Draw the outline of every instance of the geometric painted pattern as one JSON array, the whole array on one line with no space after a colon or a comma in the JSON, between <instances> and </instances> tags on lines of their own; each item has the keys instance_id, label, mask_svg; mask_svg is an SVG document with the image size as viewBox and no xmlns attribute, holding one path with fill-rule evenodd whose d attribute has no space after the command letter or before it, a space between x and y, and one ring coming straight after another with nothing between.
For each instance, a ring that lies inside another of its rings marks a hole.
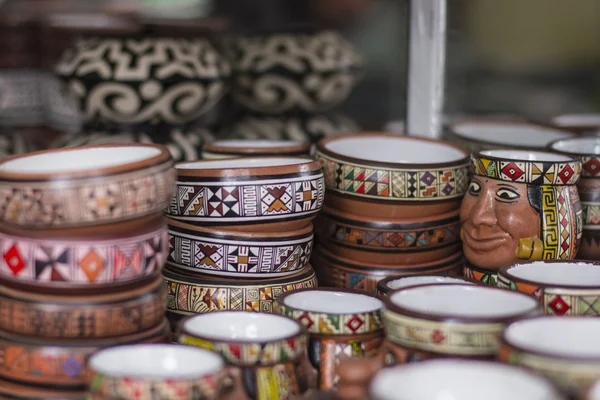
<instances>
[{"instance_id":1,"label":"geometric painted pattern","mask_svg":"<svg viewBox=\"0 0 600 400\"><path fill-rule=\"evenodd\" d=\"M190 231L170 224L169 229L169 249L167 264L171 266L197 272L203 272L217 275L240 276L275 273L280 274L288 274L303 268L308 264L312 252L313 236L312 232L288 240L254 241L242 236L228 235L227 240L208 232Z\"/></svg>"},{"instance_id":2,"label":"geometric painted pattern","mask_svg":"<svg viewBox=\"0 0 600 400\"><path fill-rule=\"evenodd\" d=\"M463 275L465 278L473 280L481 284L494 287L499 286L499 276L496 271L489 271L478 268L471 265L467 263L463 267Z\"/></svg>"},{"instance_id":3,"label":"geometric painted pattern","mask_svg":"<svg viewBox=\"0 0 600 400\"><path fill-rule=\"evenodd\" d=\"M581 202L583 214L583 224L584 228L589 229L598 229L593 225L600 225L600 203L594 202L583 201Z\"/></svg>"},{"instance_id":4,"label":"geometric painted pattern","mask_svg":"<svg viewBox=\"0 0 600 400\"><path fill-rule=\"evenodd\" d=\"M595 156L583 156L579 158L581 158L582 162L582 177L586 177L593 178L600 176L600 159Z\"/></svg>"},{"instance_id":5,"label":"geometric painted pattern","mask_svg":"<svg viewBox=\"0 0 600 400\"><path fill-rule=\"evenodd\" d=\"M95 240L69 241L50 239L32 239L24 237L14 237L0 232L0 276L6 279L34 282L51 286L53 282L71 286L90 286L115 282L123 282L154 274L162 269L167 258L168 246L168 234L165 224L153 231L137 236L108 240Z\"/></svg>"},{"instance_id":6,"label":"geometric painted pattern","mask_svg":"<svg viewBox=\"0 0 600 400\"><path fill-rule=\"evenodd\" d=\"M169 204L173 194L175 175L171 159L156 166L132 172L103 176L97 179L89 178L57 180L29 183L20 183L4 180L0 182L0 220L30 226L71 226L83 223L101 223L118 222L160 212Z\"/></svg>"},{"instance_id":7,"label":"geometric painted pattern","mask_svg":"<svg viewBox=\"0 0 600 400\"><path fill-rule=\"evenodd\" d=\"M323 173L319 170L313 173L295 178L278 179L282 183L275 183L265 177L258 181L228 181L215 184L215 182L196 182L185 176L178 177L176 193L166 210L166 214L170 217L179 220L203 223L270 222L275 222L291 218L316 214L322 208L325 191Z\"/></svg>"},{"instance_id":8,"label":"geometric painted pattern","mask_svg":"<svg viewBox=\"0 0 600 400\"><path fill-rule=\"evenodd\" d=\"M328 189L357 196L385 200L435 200L462 197L465 193L468 186L468 164L434 170L375 168L363 165L354 164L327 156L317 150L314 157L321 161L325 174L325 184Z\"/></svg>"}]
</instances>

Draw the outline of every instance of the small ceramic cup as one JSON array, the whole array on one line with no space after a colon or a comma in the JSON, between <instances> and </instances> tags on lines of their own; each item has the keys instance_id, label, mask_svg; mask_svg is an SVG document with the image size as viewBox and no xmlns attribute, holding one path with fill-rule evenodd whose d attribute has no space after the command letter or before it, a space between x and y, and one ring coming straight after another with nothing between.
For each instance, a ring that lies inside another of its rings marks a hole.
<instances>
[{"instance_id":1,"label":"small ceramic cup","mask_svg":"<svg viewBox=\"0 0 600 400\"><path fill-rule=\"evenodd\" d=\"M276 299L275 312L292 318L303 324L307 329L310 335L308 356L318 375L318 381L317 385L320 390L327 391L335 388L338 378L336 371L338 363L343 359L370 357L375 355L378 351L383 339L383 327L380 314L383 303L376 296L351 290L339 289L320 288L316 289L303 289L283 294Z\"/></svg>"},{"instance_id":2,"label":"small ceramic cup","mask_svg":"<svg viewBox=\"0 0 600 400\"><path fill-rule=\"evenodd\" d=\"M519 264L501 268L498 275L498 286L534 296L539 300L546 314L559 315L577 315L600 316L600 287L600 264L573 260L569 261L550 260Z\"/></svg>"},{"instance_id":3,"label":"small ceramic cup","mask_svg":"<svg viewBox=\"0 0 600 400\"><path fill-rule=\"evenodd\" d=\"M449 283L462 284L474 284L476 283L465 278L448 276L426 275L413 275L415 276L397 277L390 277L380 280L377 286L377 293L380 295L385 295L396 290L412 286L417 286L435 284L445 284Z\"/></svg>"},{"instance_id":4,"label":"small ceramic cup","mask_svg":"<svg viewBox=\"0 0 600 400\"><path fill-rule=\"evenodd\" d=\"M195 346L211 350L221 355L229 365L240 369L239 374L234 375L233 390L238 394L235 399L257 399L274 400L291 398L302 394L308 388L300 382L302 377L299 371L302 361L306 359L307 337L306 330L296 321L279 315L260 313L226 311L193 316L180 321L178 329L178 340L180 344Z\"/></svg>"},{"instance_id":5,"label":"small ceramic cup","mask_svg":"<svg viewBox=\"0 0 600 400\"><path fill-rule=\"evenodd\" d=\"M576 398L583 396L600 376L600 344L598 340L600 333L600 319L577 316L562 317L552 316L542 316L544 317L526 319L512 323L504 331L502 335L502 346L499 353L499 358L501 362L512 364L532 370L547 377L554 382L557 386L571 397Z\"/></svg>"},{"instance_id":6,"label":"small ceramic cup","mask_svg":"<svg viewBox=\"0 0 600 400\"><path fill-rule=\"evenodd\" d=\"M529 373L525 373L519 369L489 362L461 360L430 360L422 363L395 367L380 371L369 384L369 392L371 400L407 400L411 399L430 400L448 399L465 400L478 400L482 399L495 400L559 400L563 398L552 385L542 377Z\"/></svg>"},{"instance_id":7,"label":"small ceramic cup","mask_svg":"<svg viewBox=\"0 0 600 400\"><path fill-rule=\"evenodd\" d=\"M287 140L221 140L204 145L202 152L202 158L206 160L231 158L240 157L251 157L274 156L280 157L297 156L301 157L309 155L311 145L307 142L302 142Z\"/></svg>"},{"instance_id":8,"label":"small ceramic cup","mask_svg":"<svg viewBox=\"0 0 600 400\"><path fill-rule=\"evenodd\" d=\"M597 134L600 130L600 113L592 113L588 114L564 114L552 118L551 123L561 129L565 129L580 134Z\"/></svg>"},{"instance_id":9,"label":"small ceramic cup","mask_svg":"<svg viewBox=\"0 0 600 400\"><path fill-rule=\"evenodd\" d=\"M138 345L120 346L100 351L91 357L88 363L91 374L90 395L97 398L130 400L139 399L172 400L193 400L197 399L218 400L224 391L225 364L221 356L214 352L202 349L192 348L169 344L160 345Z\"/></svg>"}]
</instances>

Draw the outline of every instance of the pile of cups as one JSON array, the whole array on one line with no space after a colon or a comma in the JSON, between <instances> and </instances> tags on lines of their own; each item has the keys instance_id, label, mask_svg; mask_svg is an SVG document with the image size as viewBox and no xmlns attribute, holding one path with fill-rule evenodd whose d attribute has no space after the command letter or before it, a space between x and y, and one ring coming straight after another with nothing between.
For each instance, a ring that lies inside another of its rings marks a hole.
<instances>
[{"instance_id":1,"label":"pile of cups","mask_svg":"<svg viewBox=\"0 0 600 400\"><path fill-rule=\"evenodd\" d=\"M165 318L166 294L161 273L166 258L168 239L163 212L173 193L173 164L170 154L165 147L139 144L85 147L32 153L5 159L0 162L0 281L0 366L0 397L16 398L33 397L56 397L67 398L80 396L87 383L86 361L91 354L101 348L123 344L164 342L170 332Z\"/></svg>"}]
</instances>

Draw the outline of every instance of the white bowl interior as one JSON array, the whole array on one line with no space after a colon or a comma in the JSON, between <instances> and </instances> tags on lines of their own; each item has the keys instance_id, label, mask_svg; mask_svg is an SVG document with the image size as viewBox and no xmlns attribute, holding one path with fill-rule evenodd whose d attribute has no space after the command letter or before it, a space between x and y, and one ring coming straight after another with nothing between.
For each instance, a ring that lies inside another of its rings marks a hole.
<instances>
[{"instance_id":1,"label":"white bowl interior","mask_svg":"<svg viewBox=\"0 0 600 400\"><path fill-rule=\"evenodd\" d=\"M523 264L512 267L507 271L512 275L518 278L529 280L540 284L560 286L567 285L590 287L600 287L600 265L582 262L547 263L542 261L538 261L530 264Z\"/></svg>"},{"instance_id":2,"label":"white bowl interior","mask_svg":"<svg viewBox=\"0 0 600 400\"><path fill-rule=\"evenodd\" d=\"M220 356L208 350L187 346L163 344L153 344L151 345L141 345L119 346L100 351L91 357L89 363L90 368L104 375L118 377L133 377L147 379L190 379L214 373L224 368L224 363Z\"/></svg>"},{"instance_id":3,"label":"white bowl interior","mask_svg":"<svg viewBox=\"0 0 600 400\"><path fill-rule=\"evenodd\" d=\"M208 169L223 169L246 168L270 167L296 165L312 162L312 159L302 158L294 158L288 157L274 158L267 157L263 158L259 157L248 157L246 158L242 158L218 160L202 161L178 164L176 166L177 169L195 169L199 170Z\"/></svg>"},{"instance_id":4,"label":"white bowl interior","mask_svg":"<svg viewBox=\"0 0 600 400\"><path fill-rule=\"evenodd\" d=\"M600 359L600 353L600 319L591 317L543 317L534 319L519 321L510 325L504 332L504 337L510 344L529 351L539 352L558 357L579 357L593 359Z\"/></svg>"},{"instance_id":5,"label":"white bowl interior","mask_svg":"<svg viewBox=\"0 0 600 400\"><path fill-rule=\"evenodd\" d=\"M584 126L595 127L600 126L600 114L568 114L559 116L553 119L553 123L557 125L566 127L573 126L577 126L586 127Z\"/></svg>"},{"instance_id":6,"label":"white bowl interior","mask_svg":"<svg viewBox=\"0 0 600 400\"><path fill-rule=\"evenodd\" d=\"M459 161L467 156L463 152L453 147L443 143L433 142L411 139L405 136L391 137L382 137L358 136L329 141L325 146L325 148L337 154L358 159L391 163L427 164L434 163L442 163Z\"/></svg>"},{"instance_id":7,"label":"white bowl interior","mask_svg":"<svg viewBox=\"0 0 600 400\"><path fill-rule=\"evenodd\" d=\"M487 156L515 160L520 161L565 162L573 161L572 157L567 156L554 153L533 151L513 150L486 150L481 152L482 155Z\"/></svg>"},{"instance_id":8,"label":"white bowl interior","mask_svg":"<svg viewBox=\"0 0 600 400\"><path fill-rule=\"evenodd\" d=\"M302 145L303 143L295 141L273 140L224 140L213 142L213 145L222 147L241 148L274 148L291 146Z\"/></svg>"},{"instance_id":9,"label":"white bowl interior","mask_svg":"<svg viewBox=\"0 0 600 400\"><path fill-rule=\"evenodd\" d=\"M183 328L191 334L210 339L227 341L234 340L239 340L248 342L271 341L286 338L298 334L300 330L300 326L294 321L284 317L274 314L243 312L215 312L217 313L200 314L188 320L184 323Z\"/></svg>"},{"instance_id":10,"label":"white bowl interior","mask_svg":"<svg viewBox=\"0 0 600 400\"><path fill-rule=\"evenodd\" d=\"M159 149L151 147L126 146L120 147L114 147L80 148L71 148L59 151L50 152L21 157L1 163L0 166L0 171L15 173L31 174L42 173L46 174L73 171L85 171L113 167L146 160L157 156L161 153Z\"/></svg>"},{"instance_id":11,"label":"white bowl interior","mask_svg":"<svg viewBox=\"0 0 600 400\"><path fill-rule=\"evenodd\" d=\"M379 299L369 296L357 293L320 290L309 290L291 294L284 299L284 304L293 308L313 312L335 314L364 313L376 311L382 308L383 304Z\"/></svg>"},{"instance_id":12,"label":"white bowl interior","mask_svg":"<svg viewBox=\"0 0 600 400\"><path fill-rule=\"evenodd\" d=\"M520 369L500 364L473 361L457 360L432 360L384 369L377 373L370 386L370 392L373 397L379 400L519 400L555 400L555 393L551 385L542 378L532 375L523 373Z\"/></svg>"},{"instance_id":13,"label":"white bowl interior","mask_svg":"<svg viewBox=\"0 0 600 400\"><path fill-rule=\"evenodd\" d=\"M464 281L466 280L451 277L437 276L415 276L411 277L407 277L389 281L387 286L393 289L398 289L410 286L429 284L458 283L461 284L473 284L472 282Z\"/></svg>"},{"instance_id":14,"label":"white bowl interior","mask_svg":"<svg viewBox=\"0 0 600 400\"><path fill-rule=\"evenodd\" d=\"M600 154L600 138L590 137L585 137L583 138L570 139L557 142L552 145L552 148L557 151L581 155L582 154Z\"/></svg>"},{"instance_id":15,"label":"white bowl interior","mask_svg":"<svg viewBox=\"0 0 600 400\"><path fill-rule=\"evenodd\" d=\"M453 285L435 285L407 288L390 295L390 301L394 304L417 313L474 318L496 318L509 317L534 310L539 305L534 298L515 292L474 285Z\"/></svg>"},{"instance_id":16,"label":"white bowl interior","mask_svg":"<svg viewBox=\"0 0 600 400\"><path fill-rule=\"evenodd\" d=\"M492 123L465 122L454 125L454 133L468 140L481 141L498 144L504 144L512 146L529 147L535 148L544 147L551 142L555 140L573 137L571 133L558 130L547 127L534 125L496 122Z\"/></svg>"}]
</instances>

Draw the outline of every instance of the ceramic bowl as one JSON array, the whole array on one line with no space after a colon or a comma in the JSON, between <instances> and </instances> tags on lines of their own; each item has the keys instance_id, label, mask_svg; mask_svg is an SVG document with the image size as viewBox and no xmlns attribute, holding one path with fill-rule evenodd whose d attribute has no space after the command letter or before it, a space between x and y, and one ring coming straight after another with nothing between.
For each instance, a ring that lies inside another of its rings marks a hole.
<instances>
[{"instance_id":1,"label":"ceramic bowl","mask_svg":"<svg viewBox=\"0 0 600 400\"><path fill-rule=\"evenodd\" d=\"M320 284L327 286L355 289L368 292L376 291L378 282L384 278L393 277L397 278L405 276L412 276L416 274L425 275L459 275L464 263L463 256L458 245L453 254L430 262L410 264L385 264L369 262L358 262L352 259L336 255L323 246L318 246L314 253L312 262L315 267Z\"/></svg>"},{"instance_id":2,"label":"ceramic bowl","mask_svg":"<svg viewBox=\"0 0 600 400\"><path fill-rule=\"evenodd\" d=\"M319 239L333 254L360 262L386 264L404 264L430 262L456 253L460 240L460 225L458 209L443 215L426 218L400 219L377 219L344 213L326 205L315 221L315 232Z\"/></svg>"},{"instance_id":3,"label":"ceramic bowl","mask_svg":"<svg viewBox=\"0 0 600 400\"><path fill-rule=\"evenodd\" d=\"M287 140L221 140L204 145L202 152L202 158L206 160L231 158L240 157L262 157L266 156L289 157L300 157L309 155L310 147L310 143Z\"/></svg>"},{"instance_id":4,"label":"ceramic bowl","mask_svg":"<svg viewBox=\"0 0 600 400\"><path fill-rule=\"evenodd\" d=\"M310 265L292 275L261 279L243 278L230 279L216 276L193 273L166 268L163 272L168 289L167 309L171 314L184 315L229 310L270 312L273 308L273 300L282 293L302 288L312 288L317 286L317 280L313 268Z\"/></svg>"},{"instance_id":5,"label":"ceramic bowl","mask_svg":"<svg viewBox=\"0 0 600 400\"><path fill-rule=\"evenodd\" d=\"M16 288L23 286L29 291L33 285L37 292L54 293L83 293L87 294L113 292L127 286L145 283L160 274L167 258L169 241L165 218L159 215L129 221L125 223L113 223L98 227L31 230L13 228L7 225L0 227L0 280Z\"/></svg>"},{"instance_id":6,"label":"ceramic bowl","mask_svg":"<svg viewBox=\"0 0 600 400\"><path fill-rule=\"evenodd\" d=\"M264 278L289 275L304 268L308 263L312 252L313 236L313 229L312 224L301 229L284 233L270 232L252 233L222 230L200 227L173 220L169 220L170 251L167 260L167 265L193 272L198 272L225 277Z\"/></svg>"},{"instance_id":7,"label":"ceramic bowl","mask_svg":"<svg viewBox=\"0 0 600 400\"><path fill-rule=\"evenodd\" d=\"M600 132L600 114L596 113L597 114L564 114L552 118L551 123L561 129L565 129L580 134L592 133L592 134Z\"/></svg>"},{"instance_id":8,"label":"ceramic bowl","mask_svg":"<svg viewBox=\"0 0 600 400\"><path fill-rule=\"evenodd\" d=\"M437 203L462 197L468 187L468 152L464 149L454 145L440 141L380 133L362 133L362 134L342 135L323 139L316 145L315 156L323 165L326 189L354 198L373 201L370 207L377 207L377 202L397 205L418 205L426 208L429 215L443 213Z\"/></svg>"},{"instance_id":9,"label":"ceramic bowl","mask_svg":"<svg viewBox=\"0 0 600 400\"><path fill-rule=\"evenodd\" d=\"M505 329L502 336L502 346L499 356L499 361L516 365L536 372L547 377L568 394L574 398L580 398L600 376L600 349L597 338L600 333L600 319L577 316L563 317L547 316L514 322Z\"/></svg>"},{"instance_id":10,"label":"ceramic bowl","mask_svg":"<svg viewBox=\"0 0 600 400\"><path fill-rule=\"evenodd\" d=\"M544 379L530 373L524 373L521 369L481 361L459 360L433 360L415 364L394 367L380 371L371 382L369 391L372 400L407 400L411 399L430 400L435 400L443 398L466 400L478 400L484 398L490 400L559 400L563 398L550 383Z\"/></svg>"},{"instance_id":11,"label":"ceramic bowl","mask_svg":"<svg viewBox=\"0 0 600 400\"><path fill-rule=\"evenodd\" d=\"M530 150L544 150L550 142L560 139L571 138L577 136L568 130L523 121L487 120L471 120L469 121L460 121L449 125L446 137L451 141L467 148L473 152L492 149L504 149L508 148Z\"/></svg>"},{"instance_id":12,"label":"ceramic bowl","mask_svg":"<svg viewBox=\"0 0 600 400\"><path fill-rule=\"evenodd\" d=\"M397 278L395 277L390 277L380 280L377 285L377 293L380 295L386 295L389 293L399 289L403 289L407 287L437 284L446 284L450 283L455 284L464 284L471 285L476 283L465 278L450 276L428 275L415 275L413 276L409 276Z\"/></svg>"},{"instance_id":13,"label":"ceramic bowl","mask_svg":"<svg viewBox=\"0 0 600 400\"><path fill-rule=\"evenodd\" d=\"M262 33L240 37L231 43L228 56L234 72L233 79L232 96L240 105L251 111L263 114L278 114L299 112L310 113L325 111L342 102L346 99L362 75L362 59L356 52L350 43L337 32L328 30L299 30L298 31Z\"/></svg>"},{"instance_id":14,"label":"ceramic bowl","mask_svg":"<svg viewBox=\"0 0 600 400\"><path fill-rule=\"evenodd\" d=\"M8 400L14 400L18 399L29 400L36 400L40 399L49 400L81 400L85 398L86 392L84 391L60 390L53 390L45 388L39 388L28 385L16 384L8 381L0 380L0 398Z\"/></svg>"},{"instance_id":15,"label":"ceramic bowl","mask_svg":"<svg viewBox=\"0 0 600 400\"><path fill-rule=\"evenodd\" d=\"M7 158L0 161L0 221L25 227L66 227L96 225L112 222L121 222L140 217L159 213L168 205L173 193L174 179L173 162L167 149L161 146L140 144L86 146L66 149L41 151Z\"/></svg>"},{"instance_id":16,"label":"ceramic bowl","mask_svg":"<svg viewBox=\"0 0 600 400\"><path fill-rule=\"evenodd\" d=\"M0 360L0 378L32 387L48 387L79 391L86 390L89 383L89 371L87 367L87 361L92 354L103 348L136 343L164 343L171 332L166 320L155 328L130 335L107 339L75 339L65 340L34 338L27 338L22 335L15 335L0 331L0 352L5 355Z\"/></svg>"},{"instance_id":17,"label":"ceramic bowl","mask_svg":"<svg viewBox=\"0 0 600 400\"><path fill-rule=\"evenodd\" d=\"M322 207L325 191L323 174L318 162L305 158L287 157L247 158L205 161L177 164L177 191L165 213L171 218L200 225L213 225L226 226L230 229L245 230L252 232L271 231L290 231L306 227Z\"/></svg>"},{"instance_id":18,"label":"ceramic bowl","mask_svg":"<svg viewBox=\"0 0 600 400\"><path fill-rule=\"evenodd\" d=\"M509 323L522 318L541 314L538 302L532 297L519 293L477 285L461 284L435 284L407 287L390 293L384 298L385 306L383 313L383 319L386 329L386 340L409 351L424 352L432 357L451 356L482 358L493 358L498 351L500 337L503 327ZM471 340L475 334L478 340Z\"/></svg>"},{"instance_id":19,"label":"ceramic bowl","mask_svg":"<svg viewBox=\"0 0 600 400\"><path fill-rule=\"evenodd\" d=\"M219 399L224 391L225 364L222 358L214 352L202 349L188 348L171 344L153 345L137 345L119 346L103 350L93 355L88 363L92 378L90 388L90 393L107 398L116 398L127 399L131 398L164 399L174 398L184 400L202 399L213 400ZM135 387L135 396L130 392Z\"/></svg>"}]
</instances>

